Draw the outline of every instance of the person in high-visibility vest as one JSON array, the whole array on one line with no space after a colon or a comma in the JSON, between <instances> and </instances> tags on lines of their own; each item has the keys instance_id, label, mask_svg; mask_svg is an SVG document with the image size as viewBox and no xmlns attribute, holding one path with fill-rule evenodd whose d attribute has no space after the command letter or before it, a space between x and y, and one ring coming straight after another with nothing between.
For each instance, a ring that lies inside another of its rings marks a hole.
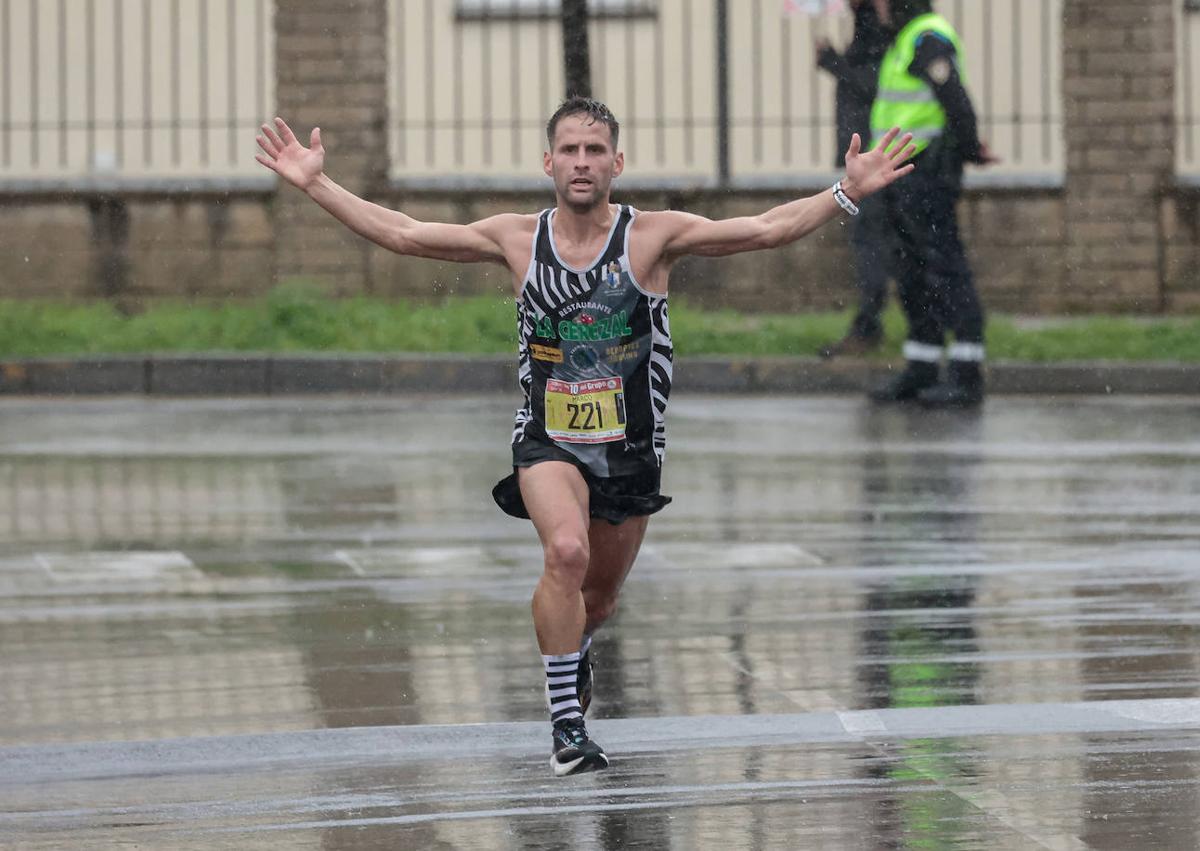
<instances>
[{"instance_id":1,"label":"person in high-visibility vest","mask_svg":"<svg viewBox=\"0 0 1200 851\"><path fill-rule=\"evenodd\" d=\"M904 371L870 393L874 400L883 402L915 399L930 406L977 405L984 399L984 316L958 229L956 205L960 195L964 163L987 164L997 161L978 136L976 115L965 86L962 43L950 22L932 11L931 0L874 0L880 16L897 34L883 61L871 121L874 144L884 136L881 128L897 125L912 133L918 150L911 178L884 191L882 200L901 249L896 270L901 302L909 324ZM945 376L939 374L947 331L953 334Z\"/></svg>"}]
</instances>

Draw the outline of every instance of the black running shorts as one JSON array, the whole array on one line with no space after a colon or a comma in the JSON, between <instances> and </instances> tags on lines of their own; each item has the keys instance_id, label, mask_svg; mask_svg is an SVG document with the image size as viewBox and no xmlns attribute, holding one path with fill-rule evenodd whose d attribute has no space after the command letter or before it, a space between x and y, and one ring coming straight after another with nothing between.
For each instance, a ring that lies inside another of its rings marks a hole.
<instances>
[{"instance_id":1,"label":"black running shorts","mask_svg":"<svg viewBox=\"0 0 1200 851\"><path fill-rule=\"evenodd\" d=\"M517 468L530 467L545 461L561 461L573 464L581 473L589 489L590 516L618 525L630 517L651 515L661 510L672 501L671 497L660 494L660 475L658 469L639 474L604 478L595 476L570 453L554 445L525 440L521 442L521 451L514 454L514 472L497 483L492 492L495 502L506 513L516 518L530 519L519 489Z\"/></svg>"}]
</instances>

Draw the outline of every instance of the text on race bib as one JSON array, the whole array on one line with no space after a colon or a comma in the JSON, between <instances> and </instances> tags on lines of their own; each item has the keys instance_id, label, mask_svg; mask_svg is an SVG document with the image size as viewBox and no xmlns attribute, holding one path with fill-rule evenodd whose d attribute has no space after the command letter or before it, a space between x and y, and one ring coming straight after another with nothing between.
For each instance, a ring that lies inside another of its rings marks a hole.
<instances>
[{"instance_id":1,"label":"text on race bib","mask_svg":"<svg viewBox=\"0 0 1200 851\"><path fill-rule=\"evenodd\" d=\"M554 440L570 443L603 443L624 440L626 427L626 415L622 380L619 376L602 379L576 382L566 382L554 379L547 380L545 395L545 421L547 433Z\"/></svg>"}]
</instances>

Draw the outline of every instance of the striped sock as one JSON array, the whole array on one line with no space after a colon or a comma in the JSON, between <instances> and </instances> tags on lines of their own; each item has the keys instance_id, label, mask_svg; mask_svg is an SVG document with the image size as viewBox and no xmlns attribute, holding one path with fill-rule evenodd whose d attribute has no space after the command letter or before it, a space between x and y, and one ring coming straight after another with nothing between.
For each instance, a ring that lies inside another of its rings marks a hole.
<instances>
[{"instance_id":1,"label":"striped sock","mask_svg":"<svg viewBox=\"0 0 1200 851\"><path fill-rule=\"evenodd\" d=\"M547 694L552 723L571 718L583 719L582 710L577 698L576 685L580 652L561 655L542 655L547 681Z\"/></svg>"}]
</instances>

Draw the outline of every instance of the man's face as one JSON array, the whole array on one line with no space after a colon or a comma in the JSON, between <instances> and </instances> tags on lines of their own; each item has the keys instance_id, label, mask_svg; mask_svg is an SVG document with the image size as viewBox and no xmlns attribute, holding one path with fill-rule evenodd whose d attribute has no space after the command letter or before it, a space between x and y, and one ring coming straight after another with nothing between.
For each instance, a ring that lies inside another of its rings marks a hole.
<instances>
[{"instance_id":1,"label":"man's face","mask_svg":"<svg viewBox=\"0 0 1200 851\"><path fill-rule=\"evenodd\" d=\"M585 114L563 116L557 124L552 150L544 154L544 169L546 174L552 177L559 202L583 213L601 204L607 204L611 183L623 170L623 154L615 152L608 126L601 122L595 121Z\"/></svg>"}]
</instances>

